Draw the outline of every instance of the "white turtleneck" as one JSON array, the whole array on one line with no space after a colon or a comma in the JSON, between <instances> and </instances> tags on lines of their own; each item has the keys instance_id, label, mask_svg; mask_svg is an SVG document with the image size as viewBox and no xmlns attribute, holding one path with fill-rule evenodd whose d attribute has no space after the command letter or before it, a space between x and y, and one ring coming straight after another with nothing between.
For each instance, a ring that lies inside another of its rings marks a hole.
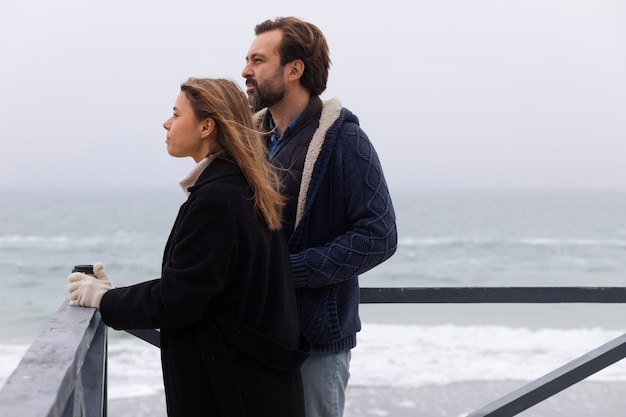
<instances>
[{"instance_id":1,"label":"white turtleneck","mask_svg":"<svg viewBox=\"0 0 626 417\"><path fill-rule=\"evenodd\" d=\"M196 164L190 172L183 178L179 182L179 184L183 190L183 191L188 197L189 193L188 188L194 185L199 177L202 173L215 158L217 155L217 153L208 156Z\"/></svg>"}]
</instances>

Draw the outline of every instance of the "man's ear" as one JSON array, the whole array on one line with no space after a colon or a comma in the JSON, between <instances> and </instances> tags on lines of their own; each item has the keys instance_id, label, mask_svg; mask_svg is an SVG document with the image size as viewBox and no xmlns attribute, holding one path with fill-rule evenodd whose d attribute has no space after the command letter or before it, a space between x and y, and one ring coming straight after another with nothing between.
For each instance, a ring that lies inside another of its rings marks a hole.
<instances>
[{"instance_id":1,"label":"man's ear","mask_svg":"<svg viewBox=\"0 0 626 417\"><path fill-rule=\"evenodd\" d=\"M213 131L215 128L215 123L214 119L210 118L208 118L203 121L201 128L201 137L204 138L208 137Z\"/></svg>"},{"instance_id":2,"label":"man's ear","mask_svg":"<svg viewBox=\"0 0 626 417\"><path fill-rule=\"evenodd\" d=\"M303 74L305 67L305 65L303 61L299 59L297 59L287 64L289 67L289 73L288 75L290 80L293 80L301 78Z\"/></svg>"}]
</instances>

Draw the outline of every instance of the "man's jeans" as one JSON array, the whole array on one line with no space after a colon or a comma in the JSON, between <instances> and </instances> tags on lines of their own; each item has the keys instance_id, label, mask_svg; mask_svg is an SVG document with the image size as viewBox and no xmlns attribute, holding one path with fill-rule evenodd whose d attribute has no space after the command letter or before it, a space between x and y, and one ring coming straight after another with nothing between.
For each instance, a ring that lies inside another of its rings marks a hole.
<instances>
[{"instance_id":1,"label":"man's jeans","mask_svg":"<svg viewBox=\"0 0 626 417\"><path fill-rule=\"evenodd\" d=\"M301 368L304 390L306 417L343 417L345 402L345 393L350 375L349 370L349 365L351 357L351 351L334 353L316 352L311 354L304 363Z\"/></svg>"}]
</instances>

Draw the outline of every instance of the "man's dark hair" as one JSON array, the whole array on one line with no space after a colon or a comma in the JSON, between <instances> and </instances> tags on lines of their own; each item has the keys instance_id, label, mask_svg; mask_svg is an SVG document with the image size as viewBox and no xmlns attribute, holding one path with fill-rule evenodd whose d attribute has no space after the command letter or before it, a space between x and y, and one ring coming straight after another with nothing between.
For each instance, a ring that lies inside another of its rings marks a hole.
<instances>
[{"instance_id":1,"label":"man's dark hair","mask_svg":"<svg viewBox=\"0 0 626 417\"><path fill-rule=\"evenodd\" d=\"M304 62L304 71L300 80L302 85L314 96L319 96L326 88L330 64L329 49L325 37L319 28L312 24L293 17L279 17L274 20L267 20L255 26L255 32L257 36L262 33L277 29L283 32L282 40L279 46L279 53L282 66L295 60L300 60Z\"/></svg>"}]
</instances>

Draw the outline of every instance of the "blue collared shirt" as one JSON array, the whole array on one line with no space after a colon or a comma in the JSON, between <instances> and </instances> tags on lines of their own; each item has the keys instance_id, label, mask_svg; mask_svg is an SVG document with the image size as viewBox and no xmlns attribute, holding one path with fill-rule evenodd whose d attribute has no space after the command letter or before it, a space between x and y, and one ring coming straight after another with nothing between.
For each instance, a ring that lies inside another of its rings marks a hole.
<instances>
[{"instance_id":1,"label":"blue collared shirt","mask_svg":"<svg viewBox=\"0 0 626 417\"><path fill-rule=\"evenodd\" d=\"M286 128L283 133L282 137L279 137L274 124L273 119L270 113L269 122L269 127L271 132L270 136L270 140L268 142L268 155L270 159L274 157L282 147L297 124L302 114L302 112L296 116L296 117Z\"/></svg>"}]
</instances>

